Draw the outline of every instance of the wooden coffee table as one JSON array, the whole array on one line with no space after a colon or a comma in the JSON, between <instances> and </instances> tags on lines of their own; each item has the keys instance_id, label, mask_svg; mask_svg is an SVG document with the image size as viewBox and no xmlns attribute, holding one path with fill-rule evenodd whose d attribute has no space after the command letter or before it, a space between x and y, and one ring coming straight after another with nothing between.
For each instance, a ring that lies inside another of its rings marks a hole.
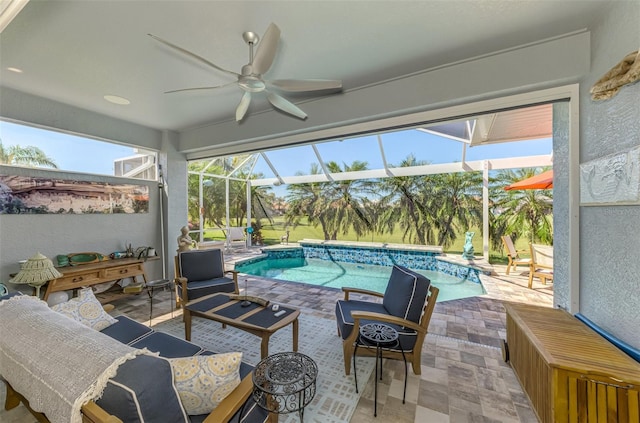
<instances>
[{"instance_id":1,"label":"wooden coffee table","mask_svg":"<svg viewBox=\"0 0 640 423\"><path fill-rule=\"evenodd\" d=\"M231 299L227 293L216 293L193 300L184 305L185 340L191 341L191 326L192 316L197 316L225 324L253 334L262 338L261 345L261 359L268 357L268 346L270 336L280 329L292 323L293 341L293 351L298 351L298 318L300 313L298 309L280 305L278 311L284 310L285 314L275 318L271 307L264 307L254 303L246 307L241 306L242 301Z\"/></svg>"}]
</instances>

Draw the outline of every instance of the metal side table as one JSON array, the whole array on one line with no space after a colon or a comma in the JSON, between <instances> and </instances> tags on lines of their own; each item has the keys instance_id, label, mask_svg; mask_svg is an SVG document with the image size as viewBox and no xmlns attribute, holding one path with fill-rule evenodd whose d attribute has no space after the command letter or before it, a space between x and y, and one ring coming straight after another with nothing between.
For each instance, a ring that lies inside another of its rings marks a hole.
<instances>
[{"instance_id":1,"label":"metal side table","mask_svg":"<svg viewBox=\"0 0 640 423\"><path fill-rule=\"evenodd\" d=\"M403 404L405 404L407 377L407 371L406 358L399 340L399 334L394 328L386 324L380 323L370 323L360 326L359 332L360 332L355 344L353 358L354 376L356 388L356 393L358 393L356 361L357 350L359 345L369 347L376 347L375 378L374 417L377 417L378 366L379 368L380 380L382 380L382 352L386 349L400 349L403 357L405 372L403 396Z\"/></svg>"},{"instance_id":2,"label":"metal side table","mask_svg":"<svg viewBox=\"0 0 640 423\"><path fill-rule=\"evenodd\" d=\"M256 403L265 410L278 414L284 414L298 412L302 423L303 419L304 409L314 398L316 391L316 381L318 370L316 363L309 357L303 354L295 352L285 352L274 354L260 361L253 371L253 382L254 386L253 397Z\"/></svg>"},{"instance_id":3,"label":"metal side table","mask_svg":"<svg viewBox=\"0 0 640 423\"><path fill-rule=\"evenodd\" d=\"M151 281L146 284L147 293L149 297L150 301L150 314L149 323L150 325L152 320L153 306L153 302L154 294L156 290L163 290L168 288L170 292L171 310L171 317L173 317L173 291L172 282L166 278L161 280L157 280Z\"/></svg>"}]
</instances>

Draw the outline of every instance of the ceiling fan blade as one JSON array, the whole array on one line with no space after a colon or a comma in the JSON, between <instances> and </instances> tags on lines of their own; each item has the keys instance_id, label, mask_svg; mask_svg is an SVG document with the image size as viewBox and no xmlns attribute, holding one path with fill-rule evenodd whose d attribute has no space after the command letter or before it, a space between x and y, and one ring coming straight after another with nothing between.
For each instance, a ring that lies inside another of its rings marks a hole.
<instances>
[{"instance_id":1,"label":"ceiling fan blade","mask_svg":"<svg viewBox=\"0 0 640 423\"><path fill-rule=\"evenodd\" d=\"M241 121L244 117L250 104L251 100L251 96L250 92L245 92L236 110L236 121Z\"/></svg>"},{"instance_id":2,"label":"ceiling fan blade","mask_svg":"<svg viewBox=\"0 0 640 423\"><path fill-rule=\"evenodd\" d=\"M239 77L241 75L237 73L223 68L218 66L206 59L187 50L152 34L146 34L154 39L182 53L205 64L214 68L220 71Z\"/></svg>"},{"instance_id":3,"label":"ceiling fan blade","mask_svg":"<svg viewBox=\"0 0 640 423\"><path fill-rule=\"evenodd\" d=\"M265 33L258 45L257 50L252 63L252 72L255 74L262 74L268 71L272 64L276 53L280 35L280 29L273 23L271 23Z\"/></svg>"},{"instance_id":4,"label":"ceiling fan blade","mask_svg":"<svg viewBox=\"0 0 640 423\"><path fill-rule=\"evenodd\" d=\"M307 118L307 114L295 105L283 97L278 95L274 93L269 92L267 95L269 102L275 107L287 113L297 117L303 120Z\"/></svg>"},{"instance_id":5,"label":"ceiling fan blade","mask_svg":"<svg viewBox=\"0 0 640 423\"><path fill-rule=\"evenodd\" d=\"M283 79L281 80L266 81L271 85L281 90L291 92L300 92L324 90L337 90L342 89L342 80L325 80L313 79L305 80Z\"/></svg>"},{"instance_id":6,"label":"ceiling fan blade","mask_svg":"<svg viewBox=\"0 0 640 423\"><path fill-rule=\"evenodd\" d=\"M181 92L188 91L193 91L206 90L217 89L225 87L230 85L234 85L237 83L235 82L231 82L229 83L217 86L205 87L199 87L191 88L179 89L167 91L165 91L165 94Z\"/></svg>"}]
</instances>

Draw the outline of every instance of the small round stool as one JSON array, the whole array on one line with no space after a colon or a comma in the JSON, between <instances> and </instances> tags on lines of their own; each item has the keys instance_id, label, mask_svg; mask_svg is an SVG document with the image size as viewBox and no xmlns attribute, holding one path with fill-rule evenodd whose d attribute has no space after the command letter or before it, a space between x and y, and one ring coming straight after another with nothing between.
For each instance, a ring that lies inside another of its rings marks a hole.
<instances>
[{"instance_id":1,"label":"small round stool","mask_svg":"<svg viewBox=\"0 0 640 423\"><path fill-rule=\"evenodd\" d=\"M314 398L316 391L316 381L318 370L316 363L309 357L303 354L295 352L284 352L271 355L260 361L253 371L253 382L254 386L253 397L256 403L262 408L272 413L284 414L298 411L302 423L305 408Z\"/></svg>"},{"instance_id":2,"label":"small round stool","mask_svg":"<svg viewBox=\"0 0 640 423\"><path fill-rule=\"evenodd\" d=\"M407 373L406 358L399 340L399 333L392 327L383 323L368 323L361 326L359 330L359 336L356 341L354 348L353 361L355 385L356 385L356 393L358 393L357 380L356 360L357 350L359 345L376 348L375 381L374 412L374 417L377 417L377 398L378 376L378 366L380 370L380 380L382 380L382 352L386 349L390 350L396 348L400 349L404 361L405 373L403 397L403 405L405 402L406 393Z\"/></svg>"}]
</instances>

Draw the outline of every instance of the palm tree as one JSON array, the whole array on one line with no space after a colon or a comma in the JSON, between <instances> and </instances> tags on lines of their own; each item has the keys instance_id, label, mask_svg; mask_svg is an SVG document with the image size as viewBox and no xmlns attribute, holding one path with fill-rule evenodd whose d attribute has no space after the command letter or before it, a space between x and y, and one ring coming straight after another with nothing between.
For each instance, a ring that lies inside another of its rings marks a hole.
<instances>
[{"instance_id":1,"label":"palm tree","mask_svg":"<svg viewBox=\"0 0 640 423\"><path fill-rule=\"evenodd\" d=\"M296 228L301 222L303 217L307 218L309 224L316 226L320 225L322 229L325 239L330 239L328 224L323 196L323 187L324 183L308 183L306 184L292 184L287 187L287 197L288 208L285 214L286 224ZM316 175L321 173L320 168L317 163L312 163L310 171L310 175Z\"/></svg>"},{"instance_id":2,"label":"palm tree","mask_svg":"<svg viewBox=\"0 0 640 423\"><path fill-rule=\"evenodd\" d=\"M431 191L429 200L429 209L434 215L434 223L438 232L437 245L447 248L455 241L458 235L474 225L478 225L482 223L481 190L482 178L480 172L460 172L435 175L429 176Z\"/></svg>"},{"instance_id":3,"label":"palm tree","mask_svg":"<svg viewBox=\"0 0 640 423\"><path fill-rule=\"evenodd\" d=\"M501 228L501 233L495 236L507 234L511 235L514 241L518 238L524 236L531 242L541 242L547 244L553 244L552 210L553 212L552 190L513 190L507 191L503 188L510 184L532 176L538 173L535 169L521 169L516 171L508 170L502 171L497 174L492 184L492 197L495 201L494 206L496 228Z\"/></svg>"},{"instance_id":4,"label":"palm tree","mask_svg":"<svg viewBox=\"0 0 640 423\"><path fill-rule=\"evenodd\" d=\"M365 212L362 203L363 194L372 192L372 182L367 180L342 180L329 182L302 184L293 184L288 186L287 201L289 205L286 215L286 222L294 227L300 224L302 217L307 217L309 223L315 226L321 226L325 240L336 240L339 233L346 235L352 227L359 238L374 229ZM349 172L367 170L367 162L355 161L351 165L343 164L343 168L335 162L328 162L327 167L331 173ZM311 167L310 174L321 174L319 166L314 163Z\"/></svg>"},{"instance_id":5,"label":"palm tree","mask_svg":"<svg viewBox=\"0 0 640 423\"><path fill-rule=\"evenodd\" d=\"M425 245L434 242L434 234L431 216L425 208L424 199L427 188L424 176L389 177L381 181L381 191L385 193L383 201L393 205L384 211L381 221L385 231L392 234L398 224L402 229L402 237L403 241L409 240L409 242ZM417 161L414 155L410 155L400 163L399 167L408 167L428 164L428 162Z\"/></svg>"},{"instance_id":6,"label":"palm tree","mask_svg":"<svg viewBox=\"0 0 640 423\"><path fill-rule=\"evenodd\" d=\"M326 183L325 200L329 208L328 213L330 217L329 221L330 233L330 239L335 240L338 234L347 235L352 228L358 238L373 230L373 226L362 205L363 194L369 193L373 193L373 182L369 180L360 179L348 180L335 181ZM352 172L367 170L367 163L355 160L350 166L343 162L343 169L335 162L327 162L327 168L331 173Z\"/></svg>"},{"instance_id":7,"label":"palm tree","mask_svg":"<svg viewBox=\"0 0 640 423\"><path fill-rule=\"evenodd\" d=\"M40 149L34 146L27 146L13 145L8 147L4 147L2 142L0 139L0 164L11 165L19 165L31 167L49 167L57 169L57 165L53 159L49 157Z\"/></svg>"}]
</instances>

